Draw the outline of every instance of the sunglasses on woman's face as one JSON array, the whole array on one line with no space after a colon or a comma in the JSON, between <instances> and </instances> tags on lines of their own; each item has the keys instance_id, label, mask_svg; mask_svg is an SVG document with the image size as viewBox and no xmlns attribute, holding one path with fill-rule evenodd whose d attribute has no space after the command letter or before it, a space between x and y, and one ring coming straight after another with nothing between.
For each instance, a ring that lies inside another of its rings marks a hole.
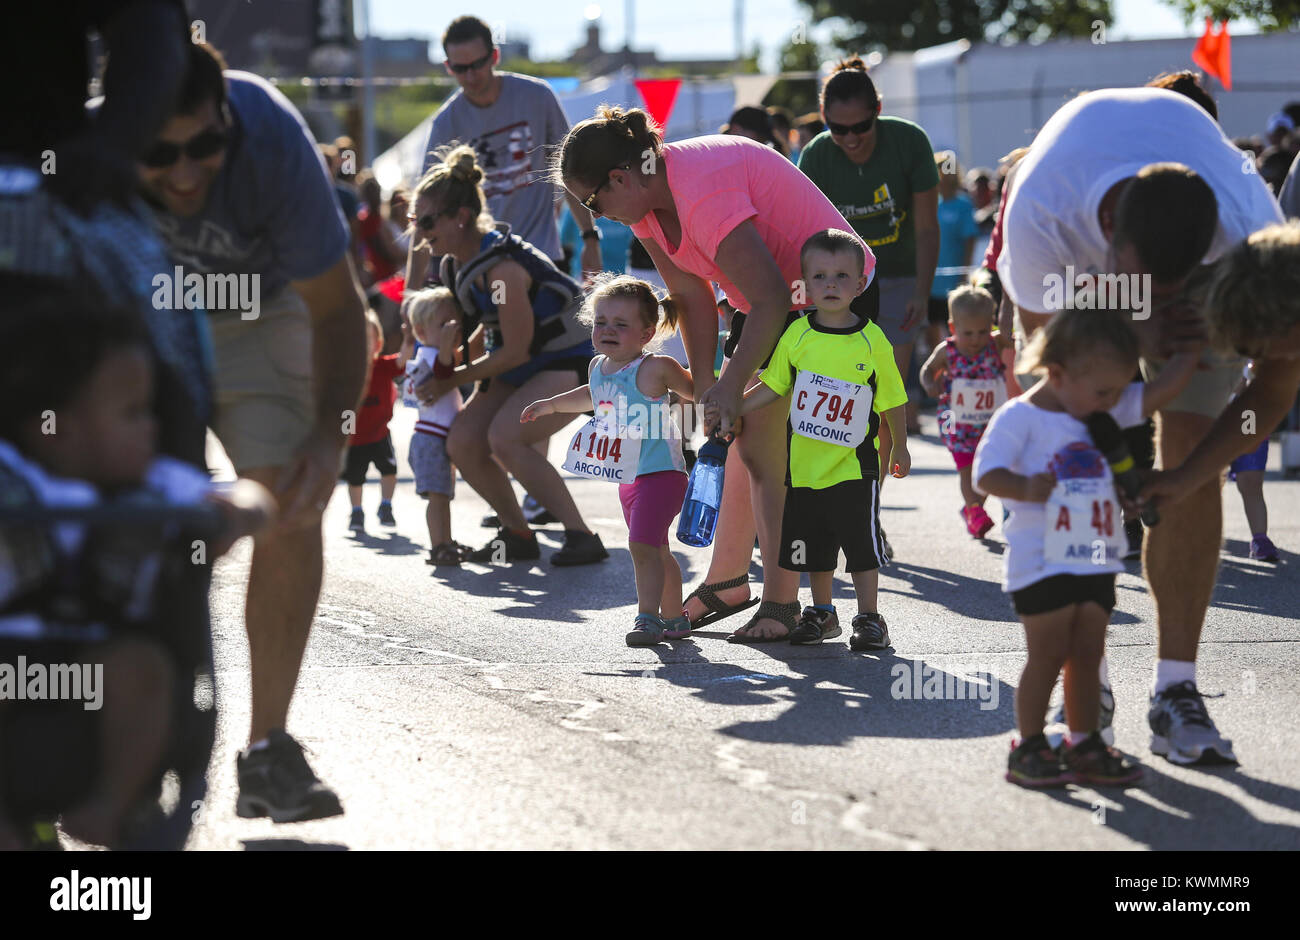
<instances>
[{"instance_id":1,"label":"sunglasses on woman's face","mask_svg":"<svg viewBox=\"0 0 1300 940\"><path fill-rule=\"evenodd\" d=\"M580 204L590 212L594 214L598 213L598 209L596 205L596 199L601 190L611 184L609 174L615 169L622 169L626 170L631 168L626 164L611 167L605 178L593 191L589 196L579 202Z\"/></svg>"},{"instance_id":2,"label":"sunglasses on woman's face","mask_svg":"<svg viewBox=\"0 0 1300 940\"><path fill-rule=\"evenodd\" d=\"M839 124L831 122L827 122L827 126L830 132L834 136L860 135L869 132L875 123L876 117L877 116L873 115L866 120L850 125Z\"/></svg>"},{"instance_id":3,"label":"sunglasses on woman's face","mask_svg":"<svg viewBox=\"0 0 1300 940\"><path fill-rule=\"evenodd\" d=\"M183 153L191 159L197 161L209 158L224 150L228 141L228 135L224 129L208 128L181 144L164 141L156 141L140 158L140 162L149 167L157 169L169 167L175 164Z\"/></svg>"},{"instance_id":4,"label":"sunglasses on woman's face","mask_svg":"<svg viewBox=\"0 0 1300 940\"><path fill-rule=\"evenodd\" d=\"M417 217L411 213L407 215L408 221L413 223L420 230L426 232L432 231L438 218L445 215L449 216L454 214L454 210L450 211L428 213Z\"/></svg>"},{"instance_id":5,"label":"sunglasses on woman's face","mask_svg":"<svg viewBox=\"0 0 1300 940\"><path fill-rule=\"evenodd\" d=\"M447 65L453 73L460 74L464 74L481 68L487 64L492 57L492 53L490 52L478 59L466 64L458 64L447 61Z\"/></svg>"}]
</instances>

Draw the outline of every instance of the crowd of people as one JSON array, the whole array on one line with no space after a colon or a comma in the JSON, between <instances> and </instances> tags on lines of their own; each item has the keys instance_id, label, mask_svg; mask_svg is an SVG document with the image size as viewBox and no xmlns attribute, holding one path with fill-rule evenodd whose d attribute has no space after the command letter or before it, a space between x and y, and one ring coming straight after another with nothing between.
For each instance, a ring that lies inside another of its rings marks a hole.
<instances>
[{"instance_id":1,"label":"crowd of people","mask_svg":"<svg viewBox=\"0 0 1300 940\"><path fill-rule=\"evenodd\" d=\"M0 146L21 167L69 141L122 153L131 173L76 193L35 182L17 192L45 210L31 244L77 245L62 269L22 254L6 262L7 296L32 298L2 322L5 399L15 401L0 434L2 480L53 506L155 490L159 499L219 503L226 525L216 547L255 535L246 606L253 693L249 741L238 757L239 815L289 821L341 814L341 800L314 772L284 726L323 579L321 516L340 478L347 485L353 530L365 528L364 483L372 465L380 476L379 524L391 527L400 466L388 427L399 399L419 410L406 458L426 510L430 565L504 564L541 558L533 525L546 520L564 527L552 566L596 565L610 558L559 471L619 483L638 608L626 644L652 646L757 606L730 642L819 644L843 634L831 590L841 551L856 594L849 648L869 652L893 645L878 599L878 575L894 554L879 520L886 480L907 477L922 409L932 404L955 471L962 528L978 540L998 526L986 499L1001 501L1005 591L1024 626L1029 656L1016 693L1017 733L1005 777L1020 786L1131 785L1142 769L1114 748L1105 638L1123 560L1139 555L1156 606L1159 643L1149 706L1152 751L1182 764L1237 761L1196 688L1196 654L1221 550L1221 472L1232 463L1252 530L1251 556L1275 561L1261 488L1268 435L1292 406L1300 380L1300 231L1300 188L1296 105L1274 114L1257 150L1223 136L1214 103L1191 73L1169 73L1142 87L1080 94L996 169L964 170L915 123L890 114L860 58L844 60L820 87L818 112L796 119L779 109L739 108L718 134L670 142L643 110L605 107L572 128L546 83L499 69L500 52L481 19L458 17L441 37L447 69L460 87L435 115L419 181L387 197L346 138L319 147L283 95L184 34L181 3L124 1L84 12L58 63L92 26L115 38L114 17L139 17L154 55L111 58L119 72L98 112L10 127ZM151 681L103 726L113 759L64 822L92 843L112 844L165 744L165 722L127 749L120 729L162 701L167 663L127 625L112 640L118 678L134 668ZM683 402L698 406L710 436L730 443L708 573L686 598L668 532L694 486L682 427L648 417ZM254 279L260 293L252 318L233 294L160 317L153 275L174 268ZM477 550L453 537L450 508L457 476L489 506L497 533ZM35 333L82 346L77 374L48 395ZM201 479L205 425L218 436L243 483L220 492ZM1085 272L1075 288L1100 298L1110 276L1133 279L1121 302L1063 303L1047 287L1066 270ZM0 582L0 604L34 604L53 571L35 563ZM1110 428L1150 467L1141 494L1115 486ZM548 458L548 439L588 411L559 468ZM1059 745L1045 735L1053 686L1064 675ZM146 87L153 106L125 116L116 89ZM38 424L51 411L76 432L43 440ZM84 551L67 537L30 554L34 560ZM0 848L17 843L0 787ZM71 655L61 636L36 633L46 656ZM755 537L764 569L758 598L748 582ZM132 251L134 268L109 276L102 260ZM0 701L0 749L15 720ZM0 616L5 654L20 642ZM797 600L806 570L814 603Z\"/></svg>"}]
</instances>

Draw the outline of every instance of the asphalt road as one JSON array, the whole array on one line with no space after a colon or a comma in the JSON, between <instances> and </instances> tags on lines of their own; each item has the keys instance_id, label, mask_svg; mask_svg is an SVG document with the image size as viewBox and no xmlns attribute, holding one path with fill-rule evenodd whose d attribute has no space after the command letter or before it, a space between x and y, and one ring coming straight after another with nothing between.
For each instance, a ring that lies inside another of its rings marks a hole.
<instances>
[{"instance_id":1,"label":"asphalt road","mask_svg":"<svg viewBox=\"0 0 1300 940\"><path fill-rule=\"evenodd\" d=\"M691 639L631 650L622 641L636 611L633 573L615 487L598 481L571 481L580 506L614 556L602 565L560 570L545 563L561 532L544 529L542 563L435 570L427 566L423 510L403 462L395 501L396 531L375 524L378 480L366 486L369 532L359 539L347 531L347 494L341 486L327 511L326 582L289 723L318 771L342 796L347 814L335 819L279 826L235 817L235 755L247 735L249 677L242 608L249 553L244 543L217 565L213 595L222 730L210 774L211 796L189 845L197 849L579 848L584 849L1196 849L1300 848L1300 631L1299 627L1300 483L1281 480L1275 447L1266 488L1273 537L1284 553L1280 568L1245 559L1247 528L1235 489L1225 490L1225 547L1201 647L1199 682L1217 724L1233 739L1242 765L1208 770L1175 767L1147 751L1146 703L1155 654L1154 609L1135 564L1121 577L1108 647L1117 707L1117 744L1147 767L1145 785L1131 790L1027 792L1002 780L1013 723L1013 694L1024 659L1024 634L999 586L1002 544L997 530L982 544L963 533L955 472L935 436L913 441L914 473L885 487L883 519L898 559L881 573L880 609L888 621L895 650L877 655L852 654L844 637L819 647L733 646L722 639L746 614L707 628ZM463 484L453 505L454 537L479 544L491 534L478 526L486 505ZM700 583L708 552L673 543L689 587ZM392 428L402 457L414 414L400 407ZM837 577L837 605L846 624L853 611L851 583Z\"/></svg>"}]
</instances>

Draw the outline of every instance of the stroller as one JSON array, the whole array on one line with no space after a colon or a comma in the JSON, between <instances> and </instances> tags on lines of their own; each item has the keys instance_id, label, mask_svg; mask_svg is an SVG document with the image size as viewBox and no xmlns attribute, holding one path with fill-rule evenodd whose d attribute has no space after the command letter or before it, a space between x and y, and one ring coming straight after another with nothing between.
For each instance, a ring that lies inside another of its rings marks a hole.
<instances>
[{"instance_id":1,"label":"stroller","mask_svg":"<svg viewBox=\"0 0 1300 940\"><path fill-rule=\"evenodd\" d=\"M206 794L206 774L215 738L217 715L208 604L209 565L195 562L196 545L219 530L216 508L118 505L72 508L33 505L13 482L0 476L0 584L32 569L34 557L51 562L33 590L20 590L0 612L0 628L8 620L11 630L0 632L6 654L22 655L25 649L39 662L43 640L26 644L13 626L21 618L40 617L50 635L75 635L101 613L121 579L121 559L143 546L159 562L150 617L137 626L171 655L176 675L171 739L157 772L157 786L128 817L117 849L178 850L184 846ZM0 753L0 806L29 849L59 849L53 824L58 815L83 799L98 776L99 739L80 702L26 702L6 715ZM74 560L49 551L55 526L85 526L85 547Z\"/></svg>"}]
</instances>

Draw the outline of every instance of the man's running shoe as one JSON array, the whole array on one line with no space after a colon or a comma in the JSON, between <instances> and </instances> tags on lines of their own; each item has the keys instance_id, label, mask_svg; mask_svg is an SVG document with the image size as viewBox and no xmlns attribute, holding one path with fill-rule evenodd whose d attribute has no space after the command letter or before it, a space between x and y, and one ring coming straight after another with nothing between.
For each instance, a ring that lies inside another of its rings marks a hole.
<instances>
[{"instance_id":1,"label":"man's running shoe","mask_svg":"<svg viewBox=\"0 0 1300 940\"><path fill-rule=\"evenodd\" d=\"M849 643L850 649L854 651L869 651L889 648L891 644L885 620L876 612L857 614L851 622L852 632Z\"/></svg>"},{"instance_id":2,"label":"man's running shoe","mask_svg":"<svg viewBox=\"0 0 1300 940\"><path fill-rule=\"evenodd\" d=\"M564 567L590 564L602 561L610 557L599 536L595 533L566 530L563 546L551 556L550 561L552 565Z\"/></svg>"},{"instance_id":3,"label":"man's running shoe","mask_svg":"<svg viewBox=\"0 0 1300 940\"><path fill-rule=\"evenodd\" d=\"M1045 737L1041 733L1014 745L1009 757L1005 779L1009 782L1027 788L1039 788L1063 786L1074 781L1074 775L1064 766L1058 753L1049 746Z\"/></svg>"},{"instance_id":4,"label":"man's running shoe","mask_svg":"<svg viewBox=\"0 0 1300 940\"><path fill-rule=\"evenodd\" d=\"M826 611L813 606L805 607L801 617L789 635L789 642L794 645L813 645L841 636L842 630L837 614L833 611Z\"/></svg>"},{"instance_id":5,"label":"man's running shoe","mask_svg":"<svg viewBox=\"0 0 1300 940\"><path fill-rule=\"evenodd\" d=\"M377 518L381 525L392 527L396 525L395 517L394 517L391 504L385 503L381 503L378 509Z\"/></svg>"},{"instance_id":6,"label":"man's running shoe","mask_svg":"<svg viewBox=\"0 0 1300 940\"><path fill-rule=\"evenodd\" d=\"M357 532L364 532L364 513L361 507L352 508L349 525L349 530Z\"/></svg>"},{"instance_id":7,"label":"man's running shoe","mask_svg":"<svg viewBox=\"0 0 1300 940\"><path fill-rule=\"evenodd\" d=\"M299 744L282 729L274 729L268 734L266 747L253 751L244 751L236 757L239 792L236 810L240 818L270 817L274 823L292 822L324 818L341 815L344 811L337 795L313 773Z\"/></svg>"},{"instance_id":8,"label":"man's running shoe","mask_svg":"<svg viewBox=\"0 0 1300 940\"><path fill-rule=\"evenodd\" d=\"M1152 734L1150 747L1152 752L1163 756L1171 762L1182 765L1205 764L1234 764L1238 762L1233 751L1231 741L1220 734L1207 712L1203 698L1192 681L1187 680L1170 686L1151 698L1148 719Z\"/></svg>"},{"instance_id":9,"label":"man's running shoe","mask_svg":"<svg viewBox=\"0 0 1300 940\"><path fill-rule=\"evenodd\" d=\"M1279 561L1278 551L1266 534L1252 538L1248 555L1251 559L1275 563Z\"/></svg>"},{"instance_id":10,"label":"man's running shoe","mask_svg":"<svg viewBox=\"0 0 1300 940\"><path fill-rule=\"evenodd\" d=\"M635 618L634 629L626 635L625 640L628 647L642 647L655 645L663 641L665 637L665 622L656 615L641 613Z\"/></svg>"},{"instance_id":11,"label":"man's running shoe","mask_svg":"<svg viewBox=\"0 0 1300 940\"><path fill-rule=\"evenodd\" d=\"M480 549L470 552L465 559L482 564L501 564L540 559L540 549L535 536L523 537L506 528L501 528L493 539Z\"/></svg>"},{"instance_id":12,"label":"man's running shoe","mask_svg":"<svg viewBox=\"0 0 1300 940\"><path fill-rule=\"evenodd\" d=\"M1099 725L1098 730L1103 741L1108 746L1114 744L1114 735L1113 720L1115 709L1115 700L1111 687L1101 683L1099 693ZM1055 725L1060 729L1046 735L1052 747L1058 747L1063 739L1067 726L1064 702L1063 700L1049 719L1049 725Z\"/></svg>"},{"instance_id":13,"label":"man's running shoe","mask_svg":"<svg viewBox=\"0 0 1300 940\"><path fill-rule=\"evenodd\" d=\"M1141 556L1144 533L1144 528L1140 519L1133 519L1124 524L1127 546L1122 558L1123 561L1140 560Z\"/></svg>"}]
</instances>

